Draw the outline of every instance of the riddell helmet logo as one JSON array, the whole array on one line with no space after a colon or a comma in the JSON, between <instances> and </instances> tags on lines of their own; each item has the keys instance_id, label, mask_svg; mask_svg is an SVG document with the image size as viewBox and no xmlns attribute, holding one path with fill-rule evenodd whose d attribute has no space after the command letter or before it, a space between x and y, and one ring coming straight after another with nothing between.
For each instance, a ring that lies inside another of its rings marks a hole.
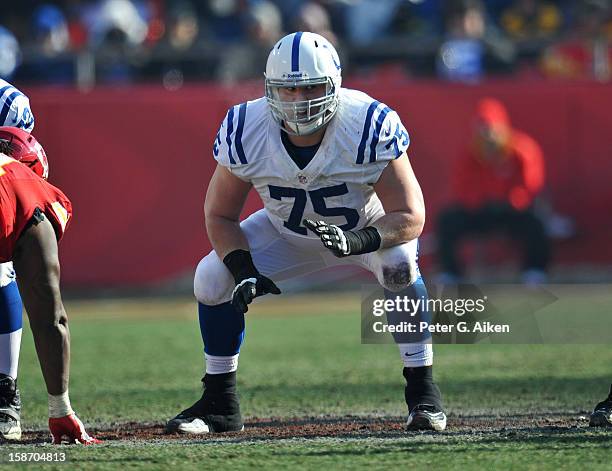
<instances>
[{"instance_id":1,"label":"riddell helmet logo","mask_svg":"<svg viewBox=\"0 0 612 471\"><path fill-rule=\"evenodd\" d=\"M307 75L302 72L296 72L298 73L293 73L283 74L283 78L287 78L289 79L294 78L292 79L301 78L307 78Z\"/></svg>"}]
</instances>

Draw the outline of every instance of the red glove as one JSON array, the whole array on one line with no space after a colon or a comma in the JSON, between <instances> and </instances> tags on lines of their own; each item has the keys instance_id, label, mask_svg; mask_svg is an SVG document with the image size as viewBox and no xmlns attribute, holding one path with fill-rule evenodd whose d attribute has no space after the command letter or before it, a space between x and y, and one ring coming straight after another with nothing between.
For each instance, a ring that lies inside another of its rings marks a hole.
<instances>
[{"instance_id":1,"label":"red glove","mask_svg":"<svg viewBox=\"0 0 612 471\"><path fill-rule=\"evenodd\" d=\"M89 445L102 443L102 441L88 435L83 424L77 416L74 413L60 418L49 418L49 427L52 437L52 444L61 444L63 435L67 437L69 444L78 444Z\"/></svg>"}]
</instances>

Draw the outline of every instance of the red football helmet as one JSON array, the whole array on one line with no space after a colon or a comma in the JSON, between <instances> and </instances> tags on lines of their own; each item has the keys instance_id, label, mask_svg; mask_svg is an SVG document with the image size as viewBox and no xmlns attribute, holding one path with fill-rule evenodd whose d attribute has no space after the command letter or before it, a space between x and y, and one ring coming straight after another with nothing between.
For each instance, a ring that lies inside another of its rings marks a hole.
<instances>
[{"instance_id":1,"label":"red football helmet","mask_svg":"<svg viewBox=\"0 0 612 471\"><path fill-rule=\"evenodd\" d=\"M45 151L37 140L30 133L18 128L5 126L0 128L0 148L7 148L7 155L19 161L27 166L39 176L46 180L48 177L49 169L48 162Z\"/></svg>"}]
</instances>

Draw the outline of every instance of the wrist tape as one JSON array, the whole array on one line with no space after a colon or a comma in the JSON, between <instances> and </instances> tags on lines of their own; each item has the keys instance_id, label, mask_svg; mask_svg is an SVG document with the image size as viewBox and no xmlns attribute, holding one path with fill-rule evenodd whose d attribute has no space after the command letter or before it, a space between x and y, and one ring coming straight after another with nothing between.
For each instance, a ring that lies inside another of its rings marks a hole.
<instances>
[{"instance_id":1,"label":"wrist tape","mask_svg":"<svg viewBox=\"0 0 612 471\"><path fill-rule=\"evenodd\" d=\"M382 241L380 234L375 227L370 226L357 231L348 231L344 232L351 255L363 254L376 251L380 248Z\"/></svg>"}]
</instances>

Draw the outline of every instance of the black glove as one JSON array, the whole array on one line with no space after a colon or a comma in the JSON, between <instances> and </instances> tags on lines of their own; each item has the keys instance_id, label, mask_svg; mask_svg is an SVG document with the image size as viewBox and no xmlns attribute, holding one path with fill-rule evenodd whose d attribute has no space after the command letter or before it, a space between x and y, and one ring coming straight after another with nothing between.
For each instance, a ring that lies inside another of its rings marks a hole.
<instances>
[{"instance_id":1,"label":"black glove","mask_svg":"<svg viewBox=\"0 0 612 471\"><path fill-rule=\"evenodd\" d=\"M370 226L357 231L344 231L337 226L329 224L323 221L313 221L308 219L304 219L303 224L321 238L324 245L327 248L337 257L344 257L350 255L354 255L373 252L380 248L382 240L380 235L377 229Z\"/></svg>"},{"instance_id":2,"label":"black glove","mask_svg":"<svg viewBox=\"0 0 612 471\"><path fill-rule=\"evenodd\" d=\"M276 286L272 280L260 274L254 265L250 252L242 249L238 249L231 252L224 257L223 261L234 277L236 285L232 293L232 305L238 311L245 314L248 310L248 306L254 298L269 293L277 295L281 293L280 289Z\"/></svg>"}]
</instances>

